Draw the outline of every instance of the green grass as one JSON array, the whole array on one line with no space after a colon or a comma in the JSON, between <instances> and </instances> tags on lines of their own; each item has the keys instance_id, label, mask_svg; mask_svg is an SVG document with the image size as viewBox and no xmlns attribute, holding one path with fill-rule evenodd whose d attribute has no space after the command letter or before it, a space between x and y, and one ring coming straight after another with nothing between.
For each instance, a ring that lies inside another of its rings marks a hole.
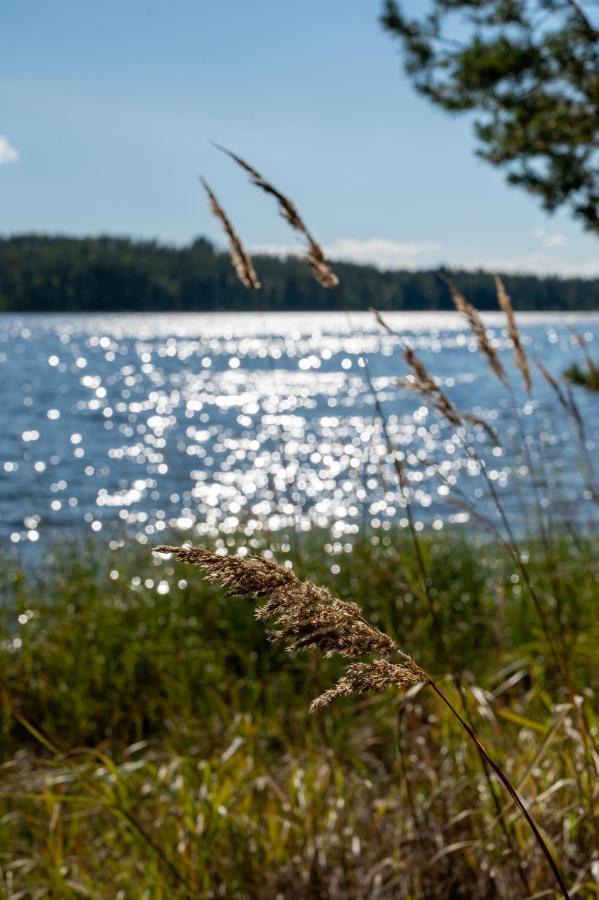
<instances>
[{"instance_id":1,"label":"green grass","mask_svg":"<svg viewBox=\"0 0 599 900\"><path fill-rule=\"evenodd\" d=\"M3 767L0 771L0 897L183 897L521 897L515 857L522 857L531 891L552 890L551 878L520 817L510 807L505 817L512 847L507 842L477 756L427 689L347 701L318 716L308 716L309 701L333 681L339 664L307 654L296 658L269 644L250 607L205 584L196 570L155 557L132 541L115 551L97 543L61 545L35 574L28 574L15 559L5 559L0 580L2 611L0 686ZM597 784L592 782L591 745L598 737L596 715L599 562L596 541L557 541L548 556L538 545L527 545L532 577L562 635L572 679L572 691L566 690L539 628L529 596L497 547L458 536L423 536L422 546L452 665L468 689L468 716L522 793L564 868L570 884L580 880L579 897L599 894L590 869L597 838ZM299 556L281 538L257 540L250 552L273 548L278 559L291 559L300 574L362 604L366 613L442 680L448 667L439 658L411 549L402 533L379 531L359 535L351 551L322 532L301 536ZM446 689L460 705L452 680L447 677ZM230 549L245 542L230 536Z\"/></svg>"},{"instance_id":2,"label":"green grass","mask_svg":"<svg viewBox=\"0 0 599 900\"><path fill-rule=\"evenodd\" d=\"M564 377L575 384L594 391L599 391L599 369L594 364L586 369L581 369L579 365L575 363L564 372Z\"/></svg>"}]
</instances>

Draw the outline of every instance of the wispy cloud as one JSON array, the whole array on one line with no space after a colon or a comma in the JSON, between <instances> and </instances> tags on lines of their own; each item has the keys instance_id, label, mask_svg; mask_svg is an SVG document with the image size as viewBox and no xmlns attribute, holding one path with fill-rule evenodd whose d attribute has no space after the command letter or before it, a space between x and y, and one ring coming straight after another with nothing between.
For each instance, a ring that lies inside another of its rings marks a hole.
<instances>
[{"instance_id":1,"label":"wispy cloud","mask_svg":"<svg viewBox=\"0 0 599 900\"><path fill-rule=\"evenodd\" d=\"M506 257L470 259L455 263L456 267L472 270L482 269L493 272L518 273L528 273L542 275L558 275L574 277L599 277L599 259L594 259L577 262L543 252L533 252L528 254Z\"/></svg>"},{"instance_id":2,"label":"wispy cloud","mask_svg":"<svg viewBox=\"0 0 599 900\"><path fill-rule=\"evenodd\" d=\"M362 239L348 238L339 238L324 247L325 255L332 260L339 260L362 264L370 264L384 270L410 269L433 264L433 255L437 258L441 245L433 242L402 242L379 238ZM279 256L299 255L304 251L297 245L266 244L252 248L254 253L262 253Z\"/></svg>"},{"instance_id":3,"label":"wispy cloud","mask_svg":"<svg viewBox=\"0 0 599 900\"><path fill-rule=\"evenodd\" d=\"M544 247L550 248L554 248L566 246L568 242L566 236L560 232L549 232L544 228L539 228L532 231L532 236L536 239L541 242Z\"/></svg>"},{"instance_id":4,"label":"wispy cloud","mask_svg":"<svg viewBox=\"0 0 599 900\"><path fill-rule=\"evenodd\" d=\"M19 159L19 154L16 148L14 147L6 136L0 134L0 165L15 162Z\"/></svg>"},{"instance_id":5,"label":"wispy cloud","mask_svg":"<svg viewBox=\"0 0 599 900\"><path fill-rule=\"evenodd\" d=\"M323 248L329 259L374 265L383 270L434 268L441 262L452 268L470 270L482 269L491 272L514 273L528 273L542 275L559 275L575 277L599 277L599 258L576 261L556 251L567 246L567 238L561 233L538 229L533 236L542 243L543 250L531 248L530 252L513 255L470 257L463 255L450 255L443 251L443 245L435 242L403 242L377 238L366 239L338 238ZM253 247L252 252L283 257L301 255L303 251L300 245L288 244L266 244Z\"/></svg>"}]
</instances>

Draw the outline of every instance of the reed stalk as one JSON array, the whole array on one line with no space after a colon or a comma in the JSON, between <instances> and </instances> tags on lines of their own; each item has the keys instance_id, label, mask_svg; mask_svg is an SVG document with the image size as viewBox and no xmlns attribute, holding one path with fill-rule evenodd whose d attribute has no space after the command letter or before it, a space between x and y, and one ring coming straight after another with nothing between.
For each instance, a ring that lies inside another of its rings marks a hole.
<instances>
[{"instance_id":1,"label":"reed stalk","mask_svg":"<svg viewBox=\"0 0 599 900\"><path fill-rule=\"evenodd\" d=\"M389 636L366 620L357 604L335 598L329 591L310 582L298 579L291 569L258 557L248 559L215 554L200 548L161 545L154 548L157 553L172 554L180 561L200 568L208 580L222 585L229 595L262 602L255 611L259 620L272 620L273 627L269 634L270 641L286 643L288 651L318 650L327 657L336 656L352 660L336 683L312 701L310 711L314 713L326 707L338 698L385 690L390 687L405 688L420 683L427 685L451 713L521 812L546 860L563 897L568 900L569 892L560 870L535 822L515 787L499 764L493 759L476 733L435 682L432 676Z\"/></svg>"}]
</instances>

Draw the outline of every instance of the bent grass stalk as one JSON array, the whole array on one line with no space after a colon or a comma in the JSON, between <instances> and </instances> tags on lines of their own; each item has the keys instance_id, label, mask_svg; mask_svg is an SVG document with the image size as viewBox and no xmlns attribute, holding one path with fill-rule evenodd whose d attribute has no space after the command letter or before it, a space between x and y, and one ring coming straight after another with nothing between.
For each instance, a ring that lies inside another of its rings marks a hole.
<instances>
[{"instance_id":1,"label":"bent grass stalk","mask_svg":"<svg viewBox=\"0 0 599 900\"><path fill-rule=\"evenodd\" d=\"M484 462L471 442L467 443L458 435L467 454L475 461L487 487L507 536L507 541L499 542L509 553L522 578L532 599L543 631L567 686L571 701L575 706L569 661L563 631L558 627L557 634L551 626L540 596L533 584L528 568L519 551L517 542L508 517ZM531 471L532 462L511 383L488 336L479 312L464 296L450 279L444 278L457 309L464 314L492 371L508 391L519 429L522 445ZM511 301L500 278L496 276L496 287L499 304L506 314L508 321L508 332L513 343L517 366L524 378L529 393L532 385L528 361L523 349ZM568 400L564 397L557 383L539 361L535 360L543 377L555 390L561 403L576 419L581 446L588 451L584 437L584 426L572 392L571 385L567 382ZM406 356L407 360L424 384L424 395L428 392L435 408L451 422L451 418L435 400L430 386L435 384L422 365ZM552 559L550 541L545 531L540 501L535 482L534 487L541 526L541 536L545 546L547 558ZM588 747L588 727L581 712L576 706L578 725L584 745ZM558 615L560 610L560 592L556 588L556 573L554 572L554 593ZM577 771L575 775L581 796L586 796ZM589 462L591 492L594 499L592 468ZM574 331L580 345L584 348L584 338Z\"/></svg>"},{"instance_id":2,"label":"bent grass stalk","mask_svg":"<svg viewBox=\"0 0 599 900\"><path fill-rule=\"evenodd\" d=\"M569 682L569 670L562 634L556 635L550 623L542 601L532 582L527 566L518 550L518 545L510 522L493 482L489 476L485 463L472 443L458 434L463 447L468 456L475 462L484 480L507 538L501 545L509 549L511 557L521 576L533 601L541 626L558 665L567 682ZM467 300L453 281L445 276L440 276L448 287L457 310L465 316L478 343L479 349L486 359L489 367L501 384L510 391L511 387L509 379L496 351L488 337L486 328L478 310Z\"/></svg>"},{"instance_id":3,"label":"bent grass stalk","mask_svg":"<svg viewBox=\"0 0 599 900\"><path fill-rule=\"evenodd\" d=\"M307 245L305 256L314 277L321 286L330 289L336 287L339 281L326 259L322 248L312 235L297 209L290 199L262 176L257 170L238 155L216 143L216 148L228 156L245 171L249 174L253 184L274 198L277 202L281 216L286 220L291 227L303 237Z\"/></svg>"},{"instance_id":4,"label":"bent grass stalk","mask_svg":"<svg viewBox=\"0 0 599 900\"><path fill-rule=\"evenodd\" d=\"M200 177L200 181L207 195L211 212L220 223L229 241L230 257L236 276L244 287L248 289L254 299L254 306L261 315L264 322L264 310L257 300L261 286L255 271L250 253L243 245L229 218L220 204L214 192L204 179ZM291 495L290 479L286 477L285 486L288 504L293 510L295 527L290 534L290 541L294 542L296 551L300 552L297 537L299 532L296 506ZM281 458L287 472L289 465L281 424L277 414L276 420L277 436ZM267 358L274 378L273 358L270 349L270 338ZM276 484L273 479L273 492L279 504L278 491Z\"/></svg>"},{"instance_id":5,"label":"bent grass stalk","mask_svg":"<svg viewBox=\"0 0 599 900\"><path fill-rule=\"evenodd\" d=\"M521 374L524 382L527 393L530 394L532 389L532 378L528 361L523 345L511 299L505 288L504 284L500 276L496 274L495 278L496 292L499 305L505 314L507 322L509 336L512 342L514 354L514 362Z\"/></svg>"},{"instance_id":6,"label":"bent grass stalk","mask_svg":"<svg viewBox=\"0 0 599 900\"><path fill-rule=\"evenodd\" d=\"M291 201L242 158L220 146L216 145L250 175L253 183L277 200L282 217L307 240L306 258L317 281L326 288L338 287L339 282L326 261L323 250L313 237ZM458 412L434 380L428 374L409 347L402 341L406 360L415 373L405 385L427 397L439 413L455 428L466 425L482 426L493 440L498 440L486 422L469 413ZM392 459L402 494L406 500L411 534L425 593L441 649L445 649L432 598L429 594L427 573L414 526L405 473L392 445L385 417L368 368L368 361L362 355L362 363L374 400L375 408L381 422L386 445ZM527 569L520 556L510 524L483 462L475 449L460 438L469 456L475 459L487 485L508 537L507 547L529 590L545 633L558 661L566 668L543 608L530 580ZM327 704L338 696L362 692L369 681L382 687L399 678L406 678L407 667L403 675L380 667L376 670L356 664L349 667L338 684L315 701L316 707ZM489 339L481 316L449 278L442 278L447 284L457 309L466 317L477 339L479 348L486 358L490 368L502 384L509 387L510 381L494 347ZM496 287L499 304L506 314L517 367L523 376L527 390L531 389L531 378L527 359L523 349L510 299L501 280L497 276ZM486 771L487 762L511 794L509 781L488 755L470 725L462 719L444 695L440 695L468 733L474 738ZM516 793L514 799L527 820L536 839L545 843ZM468 712L458 677L454 677L467 715ZM559 872L554 872L563 892L565 888ZM544 846L544 852L553 868L552 858ZM389 330L378 314L379 323ZM525 877L520 866L520 875Z\"/></svg>"},{"instance_id":7,"label":"bent grass stalk","mask_svg":"<svg viewBox=\"0 0 599 900\"><path fill-rule=\"evenodd\" d=\"M347 659L374 657L367 661L350 662L337 683L312 701L309 711L317 712L339 698L380 691L390 687L404 688L420 683L428 685L453 716L498 778L522 814L547 862L564 898L570 896L559 867L537 826L516 789L499 764L494 761L474 730L461 715L427 672L389 636L363 618L359 605L334 597L327 589L299 579L292 570L273 561L257 557L246 559L234 556L223 556L196 547L161 545L154 548L157 553L172 554L180 561L199 567L209 581L222 584L229 595L262 602L256 609L256 617L261 620L272 620L274 627L269 633L270 641L286 643L288 651L318 650L328 657L337 655Z\"/></svg>"},{"instance_id":8,"label":"bent grass stalk","mask_svg":"<svg viewBox=\"0 0 599 900\"><path fill-rule=\"evenodd\" d=\"M214 193L206 181L200 177L201 183L208 197L211 210L214 216L221 224L229 240L231 260L237 276L242 283L248 290L255 291L259 290L261 286L254 269L250 255L245 249L233 226Z\"/></svg>"},{"instance_id":9,"label":"bent grass stalk","mask_svg":"<svg viewBox=\"0 0 599 900\"><path fill-rule=\"evenodd\" d=\"M458 411L445 394L439 384L429 373L425 366L413 350L398 333L391 328L379 311L372 309L376 320L386 331L399 339L405 361L414 373L410 378L398 382L405 387L414 390L430 402L434 409L455 429L462 445L468 454L472 448L479 470L483 464L470 442L466 443L458 429L465 427L466 423L483 428L494 443L498 445L498 439L496 434L485 421L470 413ZM518 860L518 872L525 888L529 893L529 888L520 856L516 849L512 835L500 811L499 802L492 784L484 755L479 753L483 766L483 770L502 830L508 845ZM459 695L466 716L470 724L467 699L460 678L454 675L453 680ZM444 659L450 663L444 639L438 638ZM505 546L505 542L498 531L500 545ZM489 345L489 353L494 356L494 351ZM520 556L515 549L512 557ZM494 493L494 498L497 504L498 498ZM473 507L471 511L478 515ZM428 578L424 586L426 591ZM478 323L483 327L479 317ZM472 307L476 317L476 310Z\"/></svg>"}]
</instances>

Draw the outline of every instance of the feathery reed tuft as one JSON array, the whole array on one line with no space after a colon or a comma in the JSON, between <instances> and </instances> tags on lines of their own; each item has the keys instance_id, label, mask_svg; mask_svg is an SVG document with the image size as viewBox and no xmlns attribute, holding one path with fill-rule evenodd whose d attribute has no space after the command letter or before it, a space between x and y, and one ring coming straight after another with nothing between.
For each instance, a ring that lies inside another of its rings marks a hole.
<instances>
[{"instance_id":1,"label":"feathery reed tuft","mask_svg":"<svg viewBox=\"0 0 599 900\"><path fill-rule=\"evenodd\" d=\"M216 219L220 222L229 240L231 260L238 278L247 289L254 291L259 290L261 286L254 269L250 255L243 246L231 223L212 190L204 179L199 178L208 196L211 210Z\"/></svg>"},{"instance_id":2,"label":"feathery reed tuft","mask_svg":"<svg viewBox=\"0 0 599 900\"><path fill-rule=\"evenodd\" d=\"M326 693L327 700L317 699L312 708L317 709L331 702L335 697L381 689L390 685L406 685L429 680L429 676L386 634L365 620L358 605L334 597L327 589L299 579L291 570L270 560L219 555L197 548L162 545L155 548L156 552L174 554L179 560L202 568L208 580L221 582L230 594L251 599L267 599L256 611L256 618L273 620L274 627L269 633L270 641L285 642L290 653L311 649L320 651L327 657L335 655L356 658L377 654L384 658L399 657L401 663L392 663L380 659L359 668L350 667L335 688Z\"/></svg>"},{"instance_id":3,"label":"feathery reed tuft","mask_svg":"<svg viewBox=\"0 0 599 900\"><path fill-rule=\"evenodd\" d=\"M500 382L504 385L508 385L508 377L495 349L492 345L488 337L486 328L478 311L473 305L468 302L460 290L450 279L442 276L449 289L452 299L458 311L465 316L478 342L481 351L487 360L489 366Z\"/></svg>"},{"instance_id":4,"label":"feathery reed tuft","mask_svg":"<svg viewBox=\"0 0 599 900\"><path fill-rule=\"evenodd\" d=\"M260 557L253 557L246 559L236 556L224 556L191 546L163 546L155 547L156 552L172 554L180 561L203 568L208 581L221 583L230 594L255 599L264 598L285 587L292 585L298 581L293 571L273 561Z\"/></svg>"},{"instance_id":5,"label":"feathery reed tuft","mask_svg":"<svg viewBox=\"0 0 599 900\"><path fill-rule=\"evenodd\" d=\"M405 343L400 336L403 357L412 370L414 374L405 379L399 379L399 383L402 387L414 391L430 402L437 412L455 427L461 426L466 422L478 427L482 427L493 442L497 444L497 435L488 423L473 414L457 410L441 388L438 382L429 373L425 366L410 346ZM391 334L397 335L384 319L379 311L372 309L378 323Z\"/></svg>"},{"instance_id":6,"label":"feathery reed tuft","mask_svg":"<svg viewBox=\"0 0 599 900\"><path fill-rule=\"evenodd\" d=\"M288 651L295 652L308 649L318 649L327 656L362 657L376 654L380 657L368 662L350 664L336 684L311 702L310 711L314 712L326 707L338 698L394 687L406 687L421 683L427 684L453 715L475 745L487 764L499 778L527 821L552 870L565 898L570 897L559 868L536 825L511 782L498 764L491 758L475 732L429 675L387 635L365 620L358 605L336 598L327 590L308 581L301 581L292 571L272 561L254 558L247 559L216 554L198 548L161 545L154 548L156 552L175 554L179 560L201 567L209 580L223 582L229 593L252 599L263 598L267 601L255 612L259 619L273 619L275 627L270 633L271 640L286 642ZM400 658L397 662L390 660L393 656Z\"/></svg>"},{"instance_id":7,"label":"feathery reed tuft","mask_svg":"<svg viewBox=\"0 0 599 900\"><path fill-rule=\"evenodd\" d=\"M406 378L398 379L398 384L402 387L415 392L430 402L434 409L452 425L457 428L467 423L482 428L493 443L498 444L498 437L496 432L486 421L471 413L459 410L454 406L435 380L430 377L423 379L416 375L411 375Z\"/></svg>"},{"instance_id":8,"label":"feathery reed tuft","mask_svg":"<svg viewBox=\"0 0 599 900\"><path fill-rule=\"evenodd\" d=\"M340 281L327 262L322 248L314 238L291 200L263 177L256 169L236 154L220 145L214 145L227 155L249 174L253 183L266 193L274 197L278 204L281 216L285 219L292 228L303 236L307 243L305 257L310 267L314 277L322 286L328 289L336 287Z\"/></svg>"},{"instance_id":9,"label":"feathery reed tuft","mask_svg":"<svg viewBox=\"0 0 599 900\"><path fill-rule=\"evenodd\" d=\"M396 664L384 659L376 659L368 663L354 663L348 666L344 674L337 682L334 687L328 690L313 700L310 706L310 712L316 712L326 707L338 698L367 693L380 691L390 687L409 687L424 680L405 666Z\"/></svg>"},{"instance_id":10,"label":"feathery reed tuft","mask_svg":"<svg viewBox=\"0 0 599 900\"><path fill-rule=\"evenodd\" d=\"M532 379L527 357L522 343L511 299L507 292L500 276L496 275L495 281L498 303L506 316L508 328L508 333L513 345L515 363L523 378L527 392L530 394L532 387Z\"/></svg>"}]
</instances>

